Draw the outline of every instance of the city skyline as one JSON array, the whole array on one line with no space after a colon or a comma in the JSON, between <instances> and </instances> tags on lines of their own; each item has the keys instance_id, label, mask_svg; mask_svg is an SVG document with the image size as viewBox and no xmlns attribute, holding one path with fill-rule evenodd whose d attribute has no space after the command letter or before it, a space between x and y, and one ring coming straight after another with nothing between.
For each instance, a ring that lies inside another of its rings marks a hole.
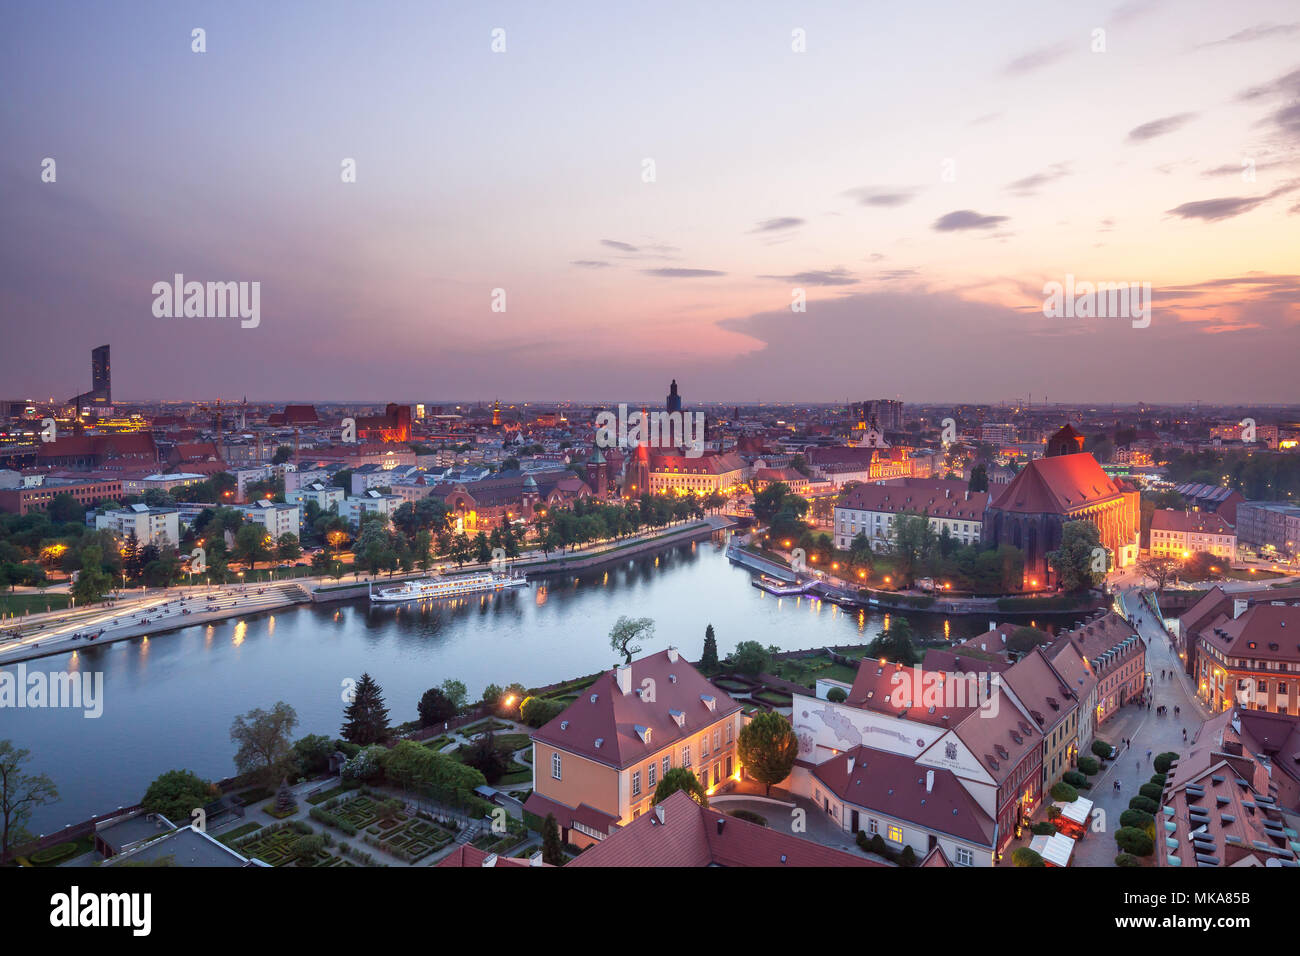
<instances>
[{"instance_id":1,"label":"city skyline","mask_svg":"<svg viewBox=\"0 0 1300 956\"><path fill-rule=\"evenodd\" d=\"M4 229L0 304L14 333L0 363L7 398L64 398L86 389L84 354L111 340L119 395L179 401L200 393L269 401L346 394L368 403L421 395L658 395L674 375L697 402L833 402L855 392L985 404L1033 394L1070 404L1292 402L1300 280L1294 265L1300 194L1295 98L1300 89L1294 8L1265 0L1223 8L1139 1L1050 11L1019 3L998 18L952 3L936 13L837 6L796 14L774 5L746 5L744 19L674 4L636 13L592 7L542 12L507 3L479 13L390 4L381 18L339 5L262 9L250 4L123 12L50 5L16 10L0 73L12 95L0 117L7 153L0 175ZM260 282L261 321L155 317L153 286L178 274L203 282ZM1152 321L1044 318L1044 284L1079 281L1151 283ZM491 311L496 289L506 290L506 312ZM808 311L790 311L800 289Z\"/></svg>"}]
</instances>

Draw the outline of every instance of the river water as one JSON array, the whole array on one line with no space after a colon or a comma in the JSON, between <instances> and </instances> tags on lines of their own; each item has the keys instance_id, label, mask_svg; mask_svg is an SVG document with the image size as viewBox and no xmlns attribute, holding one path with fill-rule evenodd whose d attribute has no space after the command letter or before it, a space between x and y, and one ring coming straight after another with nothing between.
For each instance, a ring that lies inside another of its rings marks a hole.
<instances>
[{"instance_id":1,"label":"river water","mask_svg":"<svg viewBox=\"0 0 1300 956\"><path fill-rule=\"evenodd\" d=\"M32 752L28 771L49 773L59 790L60 801L37 810L30 828L37 834L139 801L151 779L167 769L188 768L211 780L235 774L229 728L236 715L283 700L294 706L301 722L294 737L310 733L339 734L344 681L367 671L382 685L393 724L414 719L420 694L450 677L463 681L475 700L488 683L538 686L592 673L620 659L609 647L607 633L619 615L654 618L656 629L644 652L676 644L691 661L699 656L706 624L713 623L721 657L743 639L794 649L867 642L882 629L883 615L845 609L807 598L773 598L750 585L751 573L725 559L721 534L569 577L544 579L505 593L413 607L370 607L365 600L302 607L219 622L27 662L27 671L103 673L103 714L95 719L71 709L0 709L0 737ZM919 615L910 617L917 633L962 639L988 628L986 618Z\"/></svg>"}]
</instances>

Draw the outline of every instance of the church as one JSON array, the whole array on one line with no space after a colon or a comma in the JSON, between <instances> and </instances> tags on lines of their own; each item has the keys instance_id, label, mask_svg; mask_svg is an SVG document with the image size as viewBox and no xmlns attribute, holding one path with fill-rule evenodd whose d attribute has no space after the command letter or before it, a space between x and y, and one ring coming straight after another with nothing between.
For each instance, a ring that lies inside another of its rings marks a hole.
<instances>
[{"instance_id":1,"label":"church","mask_svg":"<svg viewBox=\"0 0 1300 956\"><path fill-rule=\"evenodd\" d=\"M1048 561L1048 554L1060 547L1064 523L1084 519L1098 526L1101 544L1110 552L1111 566L1126 567L1137 561L1139 526L1139 491L1106 475L1092 454L1083 451L1084 437L1068 424L1049 439L1045 457L1030 461L989 505L984 517L983 539L995 547L1008 543L1024 552L1024 583L1029 590L1054 586L1057 578Z\"/></svg>"}]
</instances>

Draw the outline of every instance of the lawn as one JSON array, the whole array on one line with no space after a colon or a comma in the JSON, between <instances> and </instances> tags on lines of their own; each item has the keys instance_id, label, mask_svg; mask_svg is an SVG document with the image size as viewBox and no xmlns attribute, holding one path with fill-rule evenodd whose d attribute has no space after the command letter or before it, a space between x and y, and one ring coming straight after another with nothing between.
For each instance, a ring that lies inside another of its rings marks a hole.
<instances>
[{"instance_id":1,"label":"lawn","mask_svg":"<svg viewBox=\"0 0 1300 956\"><path fill-rule=\"evenodd\" d=\"M345 787L338 786L311 796L307 798L307 803L315 806L343 793L347 792Z\"/></svg>"},{"instance_id":2,"label":"lawn","mask_svg":"<svg viewBox=\"0 0 1300 956\"><path fill-rule=\"evenodd\" d=\"M255 822L249 822L238 827L216 838L228 846L233 846L235 841L242 839L259 830L262 829L262 825Z\"/></svg>"},{"instance_id":3,"label":"lawn","mask_svg":"<svg viewBox=\"0 0 1300 956\"><path fill-rule=\"evenodd\" d=\"M38 593L11 593L0 595L0 615L43 613L49 610L63 610L69 606L69 595L60 593L52 593L43 595Z\"/></svg>"}]
</instances>

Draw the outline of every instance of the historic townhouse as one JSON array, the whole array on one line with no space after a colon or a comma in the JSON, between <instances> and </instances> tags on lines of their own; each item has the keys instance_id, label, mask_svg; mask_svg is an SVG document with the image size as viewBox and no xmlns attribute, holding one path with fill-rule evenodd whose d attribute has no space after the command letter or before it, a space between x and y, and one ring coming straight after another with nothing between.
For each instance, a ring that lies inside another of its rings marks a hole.
<instances>
[{"instance_id":1,"label":"historic townhouse","mask_svg":"<svg viewBox=\"0 0 1300 956\"><path fill-rule=\"evenodd\" d=\"M741 773L735 747L742 722L742 706L712 684L680 656L674 647L606 672L561 714L533 733L534 790L523 806L540 819L553 812L565 840L581 847L605 839L616 827L628 824L649 809L657 783L672 767L690 768L710 793Z\"/></svg>"},{"instance_id":2,"label":"historic townhouse","mask_svg":"<svg viewBox=\"0 0 1300 956\"><path fill-rule=\"evenodd\" d=\"M1096 699L1093 711L1093 726L1098 727L1113 716L1123 705L1142 696L1146 688L1145 643L1130 624L1115 612L1104 612L1091 621L1059 634L1053 644L1068 641L1091 669L1097 680Z\"/></svg>"}]
</instances>

